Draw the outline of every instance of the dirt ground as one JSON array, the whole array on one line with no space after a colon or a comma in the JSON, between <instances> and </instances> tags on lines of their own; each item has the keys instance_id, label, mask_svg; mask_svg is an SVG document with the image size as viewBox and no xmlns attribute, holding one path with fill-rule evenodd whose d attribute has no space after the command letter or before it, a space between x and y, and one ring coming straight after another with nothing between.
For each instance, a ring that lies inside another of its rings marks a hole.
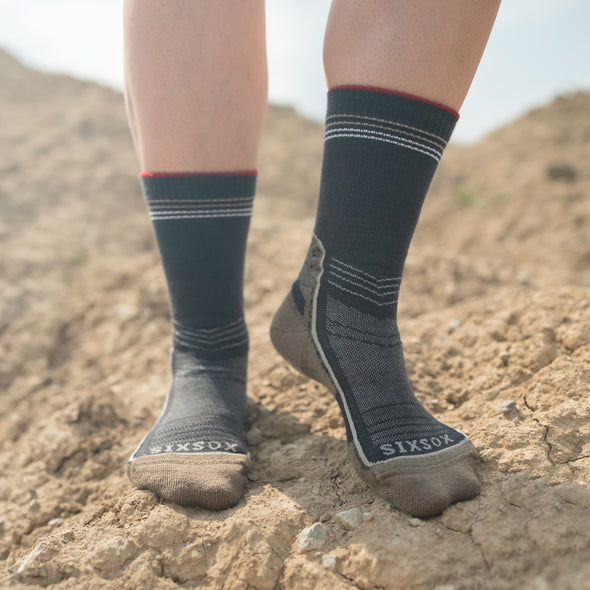
<instances>
[{"instance_id":1,"label":"dirt ground","mask_svg":"<svg viewBox=\"0 0 590 590\"><path fill-rule=\"evenodd\" d=\"M310 239L320 168L323 128L286 108L270 108L260 163L259 187L247 256L246 303L251 340L248 438L254 464L243 500L235 507L218 513L178 507L131 487L124 472L125 461L158 414L168 386L169 313L164 282L137 177L138 168L128 134L121 95L93 84L31 71L0 52L0 388L0 588L49 587L59 589L219 589L584 590L590 586L590 95L582 92L558 98L470 147L451 146L442 161L412 247L402 288L400 315L410 378L420 399L437 418L469 434L481 456L482 495L427 521L408 517L372 494L346 463L345 431L336 403L325 389L295 373L273 350L268 337L269 321L298 271ZM300 533L316 522L314 542Z\"/></svg>"}]
</instances>

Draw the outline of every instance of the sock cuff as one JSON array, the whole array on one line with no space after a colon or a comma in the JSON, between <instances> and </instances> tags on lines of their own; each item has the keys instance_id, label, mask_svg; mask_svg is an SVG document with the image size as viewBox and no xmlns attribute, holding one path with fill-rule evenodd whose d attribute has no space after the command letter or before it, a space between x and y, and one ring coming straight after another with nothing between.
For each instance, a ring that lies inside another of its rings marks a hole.
<instances>
[{"instance_id":1,"label":"sock cuff","mask_svg":"<svg viewBox=\"0 0 590 590\"><path fill-rule=\"evenodd\" d=\"M447 105L437 101L409 93L401 91L381 87L360 85L339 85L331 88L328 90L346 89L361 90L398 96L424 103L433 105L447 111L459 119L460 116L457 110Z\"/></svg>"},{"instance_id":2,"label":"sock cuff","mask_svg":"<svg viewBox=\"0 0 590 590\"><path fill-rule=\"evenodd\" d=\"M347 85L333 87L328 91L327 126L336 119L343 123L348 116L358 119L366 119L367 123L394 123L398 125L411 127L436 136L446 144L450 137L459 116L458 112L447 106L424 98L393 90L375 87Z\"/></svg>"},{"instance_id":3,"label":"sock cuff","mask_svg":"<svg viewBox=\"0 0 590 590\"><path fill-rule=\"evenodd\" d=\"M141 172L140 177L145 198L148 203L161 200L170 201L176 199L197 200L201 199L246 198L253 199L256 188L257 175L256 171L245 171L247 172L213 173L163 173Z\"/></svg>"}]
</instances>

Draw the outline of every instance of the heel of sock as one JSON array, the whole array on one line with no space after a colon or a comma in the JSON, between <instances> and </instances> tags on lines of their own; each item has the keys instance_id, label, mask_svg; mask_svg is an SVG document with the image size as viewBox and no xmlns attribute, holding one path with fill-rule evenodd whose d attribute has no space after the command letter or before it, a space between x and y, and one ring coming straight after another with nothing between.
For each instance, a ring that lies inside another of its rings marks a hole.
<instances>
[{"instance_id":1,"label":"heel of sock","mask_svg":"<svg viewBox=\"0 0 590 590\"><path fill-rule=\"evenodd\" d=\"M332 384L318 356L309 330L306 326L303 317L299 311L291 293L289 293L274 316L270 330L270 338L275 348L288 363L305 375L321 383L331 390Z\"/></svg>"}]
</instances>

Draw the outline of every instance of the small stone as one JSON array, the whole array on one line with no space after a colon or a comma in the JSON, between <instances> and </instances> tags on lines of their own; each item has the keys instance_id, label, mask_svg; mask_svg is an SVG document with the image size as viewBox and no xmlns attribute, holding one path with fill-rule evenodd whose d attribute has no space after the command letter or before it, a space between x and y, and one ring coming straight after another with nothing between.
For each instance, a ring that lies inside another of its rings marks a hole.
<instances>
[{"instance_id":1,"label":"small stone","mask_svg":"<svg viewBox=\"0 0 590 590\"><path fill-rule=\"evenodd\" d=\"M327 554L322 556L321 561L322 565L327 569L331 571L335 570L336 566L337 560L336 556L332 554Z\"/></svg>"},{"instance_id":2,"label":"small stone","mask_svg":"<svg viewBox=\"0 0 590 590\"><path fill-rule=\"evenodd\" d=\"M253 427L246 434L246 440L247 444L251 446L255 446L259 445L262 441L262 434L259 428Z\"/></svg>"},{"instance_id":3,"label":"small stone","mask_svg":"<svg viewBox=\"0 0 590 590\"><path fill-rule=\"evenodd\" d=\"M507 400L507 401L502 402L501 409L502 413L505 414L509 414L517 410L517 405L515 401L511 400Z\"/></svg>"},{"instance_id":4,"label":"small stone","mask_svg":"<svg viewBox=\"0 0 590 590\"><path fill-rule=\"evenodd\" d=\"M63 534L61 539L62 543L67 543L72 541L75 539L75 535L73 529L67 529Z\"/></svg>"},{"instance_id":5,"label":"small stone","mask_svg":"<svg viewBox=\"0 0 590 590\"><path fill-rule=\"evenodd\" d=\"M51 519L47 524L52 527L57 528L63 525L64 524L64 520L60 518L53 518L55 519Z\"/></svg>"},{"instance_id":6,"label":"small stone","mask_svg":"<svg viewBox=\"0 0 590 590\"><path fill-rule=\"evenodd\" d=\"M317 522L301 531L298 536L297 541L298 551L304 552L321 549L328 540L328 533L326 527L321 523Z\"/></svg>"},{"instance_id":7,"label":"small stone","mask_svg":"<svg viewBox=\"0 0 590 590\"><path fill-rule=\"evenodd\" d=\"M557 511L561 511L563 509L563 505L559 502L555 502L554 506Z\"/></svg>"},{"instance_id":8,"label":"small stone","mask_svg":"<svg viewBox=\"0 0 590 590\"><path fill-rule=\"evenodd\" d=\"M500 360L504 366L508 366L510 355L508 351L504 350L500 352L499 356Z\"/></svg>"},{"instance_id":9,"label":"small stone","mask_svg":"<svg viewBox=\"0 0 590 590\"><path fill-rule=\"evenodd\" d=\"M393 504L391 502L387 502L385 507L386 507L387 510L392 511L393 509Z\"/></svg>"},{"instance_id":10,"label":"small stone","mask_svg":"<svg viewBox=\"0 0 590 590\"><path fill-rule=\"evenodd\" d=\"M435 534L440 537L443 537L443 529L439 527L435 530Z\"/></svg>"},{"instance_id":11,"label":"small stone","mask_svg":"<svg viewBox=\"0 0 590 590\"><path fill-rule=\"evenodd\" d=\"M453 318L449 323L447 327L447 330L449 334L453 333L455 331L462 325L462 321L457 318Z\"/></svg>"},{"instance_id":12,"label":"small stone","mask_svg":"<svg viewBox=\"0 0 590 590\"><path fill-rule=\"evenodd\" d=\"M422 525L424 521L418 518L411 518L408 520L408 524L413 527L418 527Z\"/></svg>"},{"instance_id":13,"label":"small stone","mask_svg":"<svg viewBox=\"0 0 590 590\"><path fill-rule=\"evenodd\" d=\"M304 483L306 480L306 478L304 477L299 477L297 481L301 483Z\"/></svg>"},{"instance_id":14,"label":"small stone","mask_svg":"<svg viewBox=\"0 0 590 590\"><path fill-rule=\"evenodd\" d=\"M337 513L335 517L336 521L345 528L350 529L356 528L362 524L363 520L363 515L360 509L356 508Z\"/></svg>"}]
</instances>

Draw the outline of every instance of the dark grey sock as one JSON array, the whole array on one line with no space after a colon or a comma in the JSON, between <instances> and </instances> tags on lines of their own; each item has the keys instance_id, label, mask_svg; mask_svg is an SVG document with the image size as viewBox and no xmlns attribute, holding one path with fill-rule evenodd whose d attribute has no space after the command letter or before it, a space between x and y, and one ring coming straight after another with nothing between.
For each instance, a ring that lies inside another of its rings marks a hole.
<instances>
[{"instance_id":1,"label":"dark grey sock","mask_svg":"<svg viewBox=\"0 0 590 590\"><path fill-rule=\"evenodd\" d=\"M323 167L315 234L303 270L274 321L271 333L276 347L292 364L331 389L339 402L345 422L351 455L360 472L380 493L413 514L424 516L438 513L453 501L472 498L480 489L472 464L476 453L467 436L437 421L417 400L408 381L397 323L397 304L404 263L427 189L456 120L456 114L442 106L390 92L340 87L329 92Z\"/></svg>"},{"instance_id":2,"label":"dark grey sock","mask_svg":"<svg viewBox=\"0 0 590 590\"><path fill-rule=\"evenodd\" d=\"M242 295L244 256L256 177L254 173L186 175L144 173L142 177L143 189L155 232L168 285L173 321L173 347L171 357L172 382L162 414L129 459L128 472L133 484L150 489L165 498L182 504L221 509L236 503L240 498L248 463L243 430L246 408L246 387L248 335L244 320Z\"/></svg>"}]
</instances>

